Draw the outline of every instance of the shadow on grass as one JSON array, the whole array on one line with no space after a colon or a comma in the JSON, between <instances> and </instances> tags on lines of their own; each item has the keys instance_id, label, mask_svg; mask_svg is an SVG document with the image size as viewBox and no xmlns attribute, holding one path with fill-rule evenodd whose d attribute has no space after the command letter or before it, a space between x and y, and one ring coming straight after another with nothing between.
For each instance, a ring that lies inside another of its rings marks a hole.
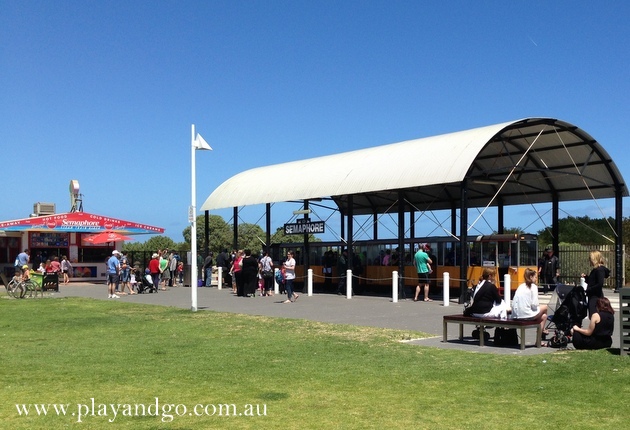
<instances>
[{"instance_id":1,"label":"shadow on grass","mask_svg":"<svg viewBox=\"0 0 630 430\"><path fill-rule=\"evenodd\" d=\"M267 392L263 392L259 397L260 400L265 401L274 401L285 400L289 398L290 396L288 393L284 392L276 392L271 391Z\"/></svg>"}]
</instances>

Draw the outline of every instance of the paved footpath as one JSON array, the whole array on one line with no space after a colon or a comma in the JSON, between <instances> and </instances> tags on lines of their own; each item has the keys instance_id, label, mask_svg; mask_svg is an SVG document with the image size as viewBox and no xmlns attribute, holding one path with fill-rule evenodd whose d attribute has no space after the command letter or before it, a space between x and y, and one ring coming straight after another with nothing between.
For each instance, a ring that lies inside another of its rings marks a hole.
<instances>
[{"instance_id":1,"label":"paved footpath","mask_svg":"<svg viewBox=\"0 0 630 430\"><path fill-rule=\"evenodd\" d=\"M215 287L207 288L198 288L198 311L212 311L310 320L338 324L344 324L424 332L434 336L424 339L412 340L408 343L434 347L458 349L478 352L527 355L556 351L549 348L534 348L534 329L526 330L527 346L524 352L514 348L486 346L482 348L470 339L460 342L457 338L457 325L449 325L449 339L447 343L442 342L442 316L461 313L463 308L456 300L451 300L446 307L436 296L432 302L405 300L393 303L391 298L371 296L355 296L351 299L333 294L315 294L309 298L306 294L300 294L296 303L282 304L287 296L257 297L249 298L237 297L228 289L219 290ZM191 309L191 289L187 287L174 287L156 294L141 294L130 296L123 296L119 299L108 299L106 286L102 284L80 283L72 283L68 286L60 285L60 293L54 293L53 297L86 297L99 299L177 307L187 309ZM613 348L620 348L619 319L617 311L615 333L613 337ZM619 296L611 292L607 292L615 310L619 309ZM544 304L551 298L551 294L540 295L540 301ZM470 336L472 326L465 326L465 335ZM589 324L586 319L583 326Z\"/></svg>"}]
</instances>

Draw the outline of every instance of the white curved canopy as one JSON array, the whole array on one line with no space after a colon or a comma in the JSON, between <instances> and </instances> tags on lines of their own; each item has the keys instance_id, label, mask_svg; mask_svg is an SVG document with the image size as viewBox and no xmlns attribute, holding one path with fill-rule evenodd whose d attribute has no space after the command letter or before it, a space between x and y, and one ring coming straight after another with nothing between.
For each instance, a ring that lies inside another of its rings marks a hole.
<instances>
[{"instance_id":1,"label":"white curved canopy","mask_svg":"<svg viewBox=\"0 0 630 430\"><path fill-rule=\"evenodd\" d=\"M348 197L352 195L353 214L379 213L387 210L402 192L407 206L427 210L448 209L460 205L462 184L466 187L468 207L499 203L493 201L497 195L502 205L548 202L555 198L561 201L616 197L617 193L627 197L628 191L618 169L600 144L579 128L559 120L547 118L529 118L484 127L348 152L251 169L238 174L227 180L214 190L202 205L200 210L211 210L257 204L309 199L332 198L343 212L347 209ZM269 183L281 183L290 171L294 180L291 187L251 187L263 177Z\"/></svg>"}]
</instances>

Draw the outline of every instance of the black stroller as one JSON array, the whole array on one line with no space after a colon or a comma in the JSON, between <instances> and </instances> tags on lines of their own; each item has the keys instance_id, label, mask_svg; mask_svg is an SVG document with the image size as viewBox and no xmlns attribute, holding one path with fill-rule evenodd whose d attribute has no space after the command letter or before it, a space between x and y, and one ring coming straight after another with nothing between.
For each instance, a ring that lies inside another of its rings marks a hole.
<instances>
[{"instance_id":1,"label":"black stroller","mask_svg":"<svg viewBox=\"0 0 630 430\"><path fill-rule=\"evenodd\" d=\"M145 272L142 276L138 270L137 278L139 277L140 281L137 285L138 293L157 293L157 288L154 284L149 270L147 268Z\"/></svg>"},{"instance_id":2,"label":"black stroller","mask_svg":"<svg viewBox=\"0 0 630 430\"><path fill-rule=\"evenodd\" d=\"M587 303L584 287L578 286L558 284L556 287L548 304L548 321L547 328L554 328L554 336L550 339L549 346L559 348L566 347L570 339L570 331L573 325L581 326L583 321L587 314Z\"/></svg>"}]
</instances>

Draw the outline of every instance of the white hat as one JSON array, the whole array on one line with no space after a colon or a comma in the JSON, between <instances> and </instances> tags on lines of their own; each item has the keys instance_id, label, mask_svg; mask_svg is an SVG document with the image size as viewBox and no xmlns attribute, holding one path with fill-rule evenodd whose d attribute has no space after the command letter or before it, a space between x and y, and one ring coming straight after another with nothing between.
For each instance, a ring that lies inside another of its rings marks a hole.
<instances>
[{"instance_id":1,"label":"white hat","mask_svg":"<svg viewBox=\"0 0 630 430\"><path fill-rule=\"evenodd\" d=\"M113 250L112 253L112 255L120 254L119 251L115 250Z\"/></svg>"}]
</instances>

